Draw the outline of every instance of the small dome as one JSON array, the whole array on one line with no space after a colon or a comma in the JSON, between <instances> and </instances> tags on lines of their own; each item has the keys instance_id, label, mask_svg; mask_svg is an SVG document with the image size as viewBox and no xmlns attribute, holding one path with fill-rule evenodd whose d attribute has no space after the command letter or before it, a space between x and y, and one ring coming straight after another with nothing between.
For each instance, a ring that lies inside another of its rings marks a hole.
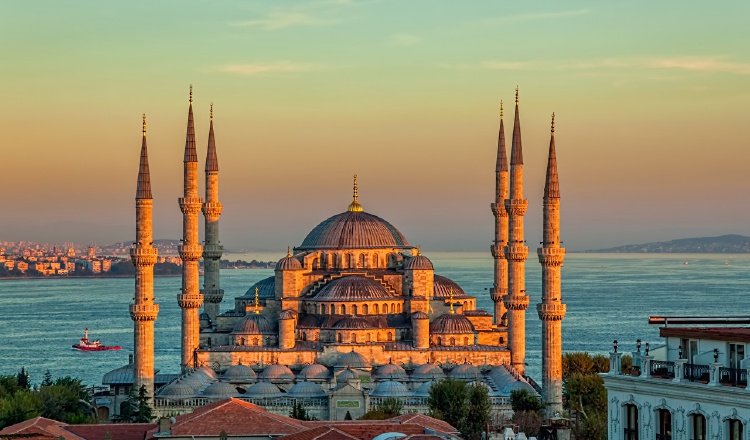
<instances>
[{"instance_id":1,"label":"small dome","mask_svg":"<svg viewBox=\"0 0 750 440\"><path fill-rule=\"evenodd\" d=\"M294 380L295 376L291 370L287 366L279 364L272 364L262 371L259 377L263 380L273 382L290 382Z\"/></svg>"},{"instance_id":2,"label":"small dome","mask_svg":"<svg viewBox=\"0 0 750 440\"><path fill-rule=\"evenodd\" d=\"M438 365L430 363L425 364L421 365L415 369L411 376L414 379L441 379L445 377L445 373L443 371Z\"/></svg>"},{"instance_id":3,"label":"small dome","mask_svg":"<svg viewBox=\"0 0 750 440\"><path fill-rule=\"evenodd\" d=\"M307 381L328 381L331 377L331 373L329 369L325 366L320 364L311 364L304 367L299 374L297 378Z\"/></svg>"},{"instance_id":4,"label":"small dome","mask_svg":"<svg viewBox=\"0 0 750 440\"><path fill-rule=\"evenodd\" d=\"M378 379L385 380L405 380L409 378L406 372L402 367L398 365L393 363L389 363L381 366L376 371L375 375Z\"/></svg>"},{"instance_id":5,"label":"small dome","mask_svg":"<svg viewBox=\"0 0 750 440\"><path fill-rule=\"evenodd\" d=\"M468 296L458 284L452 280L446 277L438 275L434 275L434 298L450 298L450 292L453 287L453 297L455 298Z\"/></svg>"},{"instance_id":6,"label":"small dome","mask_svg":"<svg viewBox=\"0 0 750 440\"><path fill-rule=\"evenodd\" d=\"M351 352L340 355L336 363L336 367L351 368L371 368L372 366L370 362L366 360L366 358L357 352L351 351Z\"/></svg>"},{"instance_id":7,"label":"small dome","mask_svg":"<svg viewBox=\"0 0 750 440\"><path fill-rule=\"evenodd\" d=\"M240 364L230 366L223 374L222 377L227 380L231 382L247 382L255 380L257 378L257 374L248 366Z\"/></svg>"},{"instance_id":8,"label":"small dome","mask_svg":"<svg viewBox=\"0 0 750 440\"><path fill-rule=\"evenodd\" d=\"M346 329L350 330L363 329L373 329L373 326L366 318L353 316L342 319L336 322L333 327L335 329Z\"/></svg>"},{"instance_id":9,"label":"small dome","mask_svg":"<svg viewBox=\"0 0 750 440\"><path fill-rule=\"evenodd\" d=\"M431 262L428 258L418 253L416 256L410 258L406 261L404 265L404 269L417 270L434 270L433 264Z\"/></svg>"},{"instance_id":10,"label":"small dome","mask_svg":"<svg viewBox=\"0 0 750 440\"><path fill-rule=\"evenodd\" d=\"M266 334L277 334L278 329L275 321L263 314L248 313L242 321L236 325L231 334L249 335Z\"/></svg>"},{"instance_id":11,"label":"small dome","mask_svg":"<svg viewBox=\"0 0 750 440\"><path fill-rule=\"evenodd\" d=\"M470 364L467 363L456 366L450 373L450 377L458 379L474 379L481 376L480 372L478 368Z\"/></svg>"},{"instance_id":12,"label":"small dome","mask_svg":"<svg viewBox=\"0 0 750 440\"><path fill-rule=\"evenodd\" d=\"M193 396L197 394L193 387L188 384L185 384L182 379L178 379L161 388L157 394L162 397L184 397Z\"/></svg>"},{"instance_id":13,"label":"small dome","mask_svg":"<svg viewBox=\"0 0 750 440\"><path fill-rule=\"evenodd\" d=\"M204 321L210 321L210 317L207 313L203 312L199 314L199 320Z\"/></svg>"},{"instance_id":14,"label":"small dome","mask_svg":"<svg viewBox=\"0 0 750 440\"><path fill-rule=\"evenodd\" d=\"M204 388L206 384L202 382L198 378L191 375L186 375L188 376L183 376L180 380L183 385L191 387L195 392L199 391Z\"/></svg>"},{"instance_id":15,"label":"small dome","mask_svg":"<svg viewBox=\"0 0 750 440\"><path fill-rule=\"evenodd\" d=\"M288 253L286 257L280 259L276 265L275 270L302 270L303 268L299 260L298 260L289 253Z\"/></svg>"},{"instance_id":16,"label":"small dome","mask_svg":"<svg viewBox=\"0 0 750 440\"><path fill-rule=\"evenodd\" d=\"M474 334L474 328L469 319L462 315L458 314L444 314L435 319L430 325L429 329L431 334Z\"/></svg>"},{"instance_id":17,"label":"small dome","mask_svg":"<svg viewBox=\"0 0 750 440\"><path fill-rule=\"evenodd\" d=\"M228 383L224 382L215 382L207 387L203 392L202 395L209 397L222 397L222 398L239 396L239 394L236 388L232 385Z\"/></svg>"},{"instance_id":18,"label":"small dome","mask_svg":"<svg viewBox=\"0 0 750 440\"><path fill-rule=\"evenodd\" d=\"M259 299L271 299L275 297L275 276L271 276L260 281L259 281L249 288L247 292L242 296L235 299L239 299L253 301L255 297L255 289L258 288L258 293Z\"/></svg>"},{"instance_id":19,"label":"small dome","mask_svg":"<svg viewBox=\"0 0 750 440\"><path fill-rule=\"evenodd\" d=\"M428 315L421 311L418 311L414 313L413 312L412 317L414 319L429 319L429 317Z\"/></svg>"},{"instance_id":20,"label":"small dome","mask_svg":"<svg viewBox=\"0 0 750 440\"><path fill-rule=\"evenodd\" d=\"M199 371L206 376L211 379L214 380L218 379L218 376L216 372L211 368L205 365L203 365L196 369L198 370L195 371Z\"/></svg>"},{"instance_id":21,"label":"small dome","mask_svg":"<svg viewBox=\"0 0 750 440\"><path fill-rule=\"evenodd\" d=\"M134 364L130 362L130 364L120 367L107 373L103 376L102 383L106 385L128 384L129 385L133 384L134 378Z\"/></svg>"},{"instance_id":22,"label":"small dome","mask_svg":"<svg viewBox=\"0 0 750 440\"><path fill-rule=\"evenodd\" d=\"M281 392L277 386L269 382L258 382L250 387L246 392L245 396L257 398L262 398L277 397Z\"/></svg>"},{"instance_id":23,"label":"small dome","mask_svg":"<svg viewBox=\"0 0 750 440\"><path fill-rule=\"evenodd\" d=\"M393 298L393 296L386 288L383 284L373 279L354 275L333 279L323 286L313 299L325 301L353 301L368 300L386 298Z\"/></svg>"},{"instance_id":24,"label":"small dome","mask_svg":"<svg viewBox=\"0 0 750 440\"><path fill-rule=\"evenodd\" d=\"M360 380L360 376L353 370L351 369L347 369L343 371L337 376L337 382L341 383L346 382L348 382L354 380Z\"/></svg>"},{"instance_id":25,"label":"small dome","mask_svg":"<svg viewBox=\"0 0 750 440\"><path fill-rule=\"evenodd\" d=\"M365 212L353 211L348 211L333 216L323 221L310 232L297 249L361 249L384 248L405 248L409 246L404 236L392 225L380 217Z\"/></svg>"},{"instance_id":26,"label":"small dome","mask_svg":"<svg viewBox=\"0 0 750 440\"><path fill-rule=\"evenodd\" d=\"M434 381L428 381L426 382L425 382L421 385L415 390L414 395L417 397L428 397L430 393L430 390L434 383Z\"/></svg>"},{"instance_id":27,"label":"small dome","mask_svg":"<svg viewBox=\"0 0 750 440\"><path fill-rule=\"evenodd\" d=\"M283 310L279 315L279 319L281 320L285 320L294 319L295 316L293 312L289 310Z\"/></svg>"},{"instance_id":28,"label":"small dome","mask_svg":"<svg viewBox=\"0 0 750 440\"><path fill-rule=\"evenodd\" d=\"M327 397L327 393L318 385L312 382L307 381L299 382L292 387L287 394L291 397L300 398L304 398Z\"/></svg>"},{"instance_id":29,"label":"small dome","mask_svg":"<svg viewBox=\"0 0 750 440\"><path fill-rule=\"evenodd\" d=\"M374 390L370 394L370 396L381 397L399 397L406 396L410 394L408 388L400 382L392 381L385 381L378 384Z\"/></svg>"}]
</instances>

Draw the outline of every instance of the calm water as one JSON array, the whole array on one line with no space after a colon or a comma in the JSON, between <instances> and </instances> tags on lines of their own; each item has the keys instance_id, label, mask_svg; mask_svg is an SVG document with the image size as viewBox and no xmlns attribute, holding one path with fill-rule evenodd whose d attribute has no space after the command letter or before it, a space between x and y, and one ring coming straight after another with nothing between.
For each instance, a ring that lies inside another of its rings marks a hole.
<instances>
[{"instance_id":1,"label":"calm water","mask_svg":"<svg viewBox=\"0 0 750 440\"><path fill-rule=\"evenodd\" d=\"M747 293L750 286L750 255L699 255L569 254L563 269L563 298L569 309L563 324L564 351L606 352L614 339L618 339L623 350L632 350L637 338L645 341L658 341L658 328L647 324L648 315L703 315L747 314ZM82 378L88 384L99 384L104 373L125 364L133 348L132 325L128 312L134 289L134 279L32 279L34 280L0 280L0 297L4 318L0 322L0 374L13 374L23 365L30 372L32 384L40 382L43 372L49 369L53 376L70 375ZM156 322L156 366L163 372L177 372L179 363L180 311L175 299L181 284L180 277L156 278L156 297L162 309ZM487 253L431 253L430 257L439 273L457 281L467 293L478 297L478 307L491 311L488 289L492 283L492 259ZM527 359L529 373L536 377L540 374L540 342L541 328L534 306L540 299L541 268L530 252L527 268L527 289L531 297L531 305L527 313ZM226 295L221 310L233 308L233 298L243 295L254 282L273 274L273 270L223 270L221 283ZM85 326L91 329L91 337L100 339L108 345L122 345L124 350L117 352L79 352L70 347L81 337Z\"/></svg>"}]
</instances>

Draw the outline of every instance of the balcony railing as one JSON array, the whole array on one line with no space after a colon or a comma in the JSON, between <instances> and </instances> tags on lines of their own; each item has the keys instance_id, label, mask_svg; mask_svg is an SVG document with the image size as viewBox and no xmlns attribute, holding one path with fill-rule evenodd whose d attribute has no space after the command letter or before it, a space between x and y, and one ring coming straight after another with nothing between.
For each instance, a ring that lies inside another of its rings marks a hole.
<instances>
[{"instance_id":1,"label":"balcony railing","mask_svg":"<svg viewBox=\"0 0 750 440\"><path fill-rule=\"evenodd\" d=\"M683 378L693 382L701 382L708 383L710 376L709 369L709 365L694 364L686 363L684 366Z\"/></svg>"},{"instance_id":2,"label":"balcony railing","mask_svg":"<svg viewBox=\"0 0 750 440\"><path fill-rule=\"evenodd\" d=\"M742 369L723 367L719 367L719 382L722 384L734 386L747 386L747 369Z\"/></svg>"},{"instance_id":3,"label":"balcony railing","mask_svg":"<svg viewBox=\"0 0 750 440\"><path fill-rule=\"evenodd\" d=\"M670 378L674 378L674 362L664 361L651 361L651 365L650 372L651 376L655 377Z\"/></svg>"}]
</instances>

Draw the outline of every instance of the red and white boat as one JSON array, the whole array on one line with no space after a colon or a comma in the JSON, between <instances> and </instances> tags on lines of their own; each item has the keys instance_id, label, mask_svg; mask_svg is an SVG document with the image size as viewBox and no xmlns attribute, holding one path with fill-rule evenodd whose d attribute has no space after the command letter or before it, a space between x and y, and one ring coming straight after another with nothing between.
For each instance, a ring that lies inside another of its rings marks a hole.
<instances>
[{"instance_id":1,"label":"red and white boat","mask_svg":"<svg viewBox=\"0 0 750 440\"><path fill-rule=\"evenodd\" d=\"M81 341L77 344L73 344L72 348L79 350L86 351L100 351L117 350L121 350L121 346L108 346L102 345L99 340L89 340L88 335L88 329L86 327L84 337L79 340Z\"/></svg>"}]
</instances>

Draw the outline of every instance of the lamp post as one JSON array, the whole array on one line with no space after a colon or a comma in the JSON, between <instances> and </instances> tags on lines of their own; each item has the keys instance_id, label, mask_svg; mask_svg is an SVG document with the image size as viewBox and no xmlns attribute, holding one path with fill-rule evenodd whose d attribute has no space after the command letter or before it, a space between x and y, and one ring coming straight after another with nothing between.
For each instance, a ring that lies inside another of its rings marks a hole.
<instances>
[{"instance_id":1,"label":"lamp post","mask_svg":"<svg viewBox=\"0 0 750 440\"><path fill-rule=\"evenodd\" d=\"M641 339L637 339L636 344L637 351L640 355L641 349Z\"/></svg>"}]
</instances>

